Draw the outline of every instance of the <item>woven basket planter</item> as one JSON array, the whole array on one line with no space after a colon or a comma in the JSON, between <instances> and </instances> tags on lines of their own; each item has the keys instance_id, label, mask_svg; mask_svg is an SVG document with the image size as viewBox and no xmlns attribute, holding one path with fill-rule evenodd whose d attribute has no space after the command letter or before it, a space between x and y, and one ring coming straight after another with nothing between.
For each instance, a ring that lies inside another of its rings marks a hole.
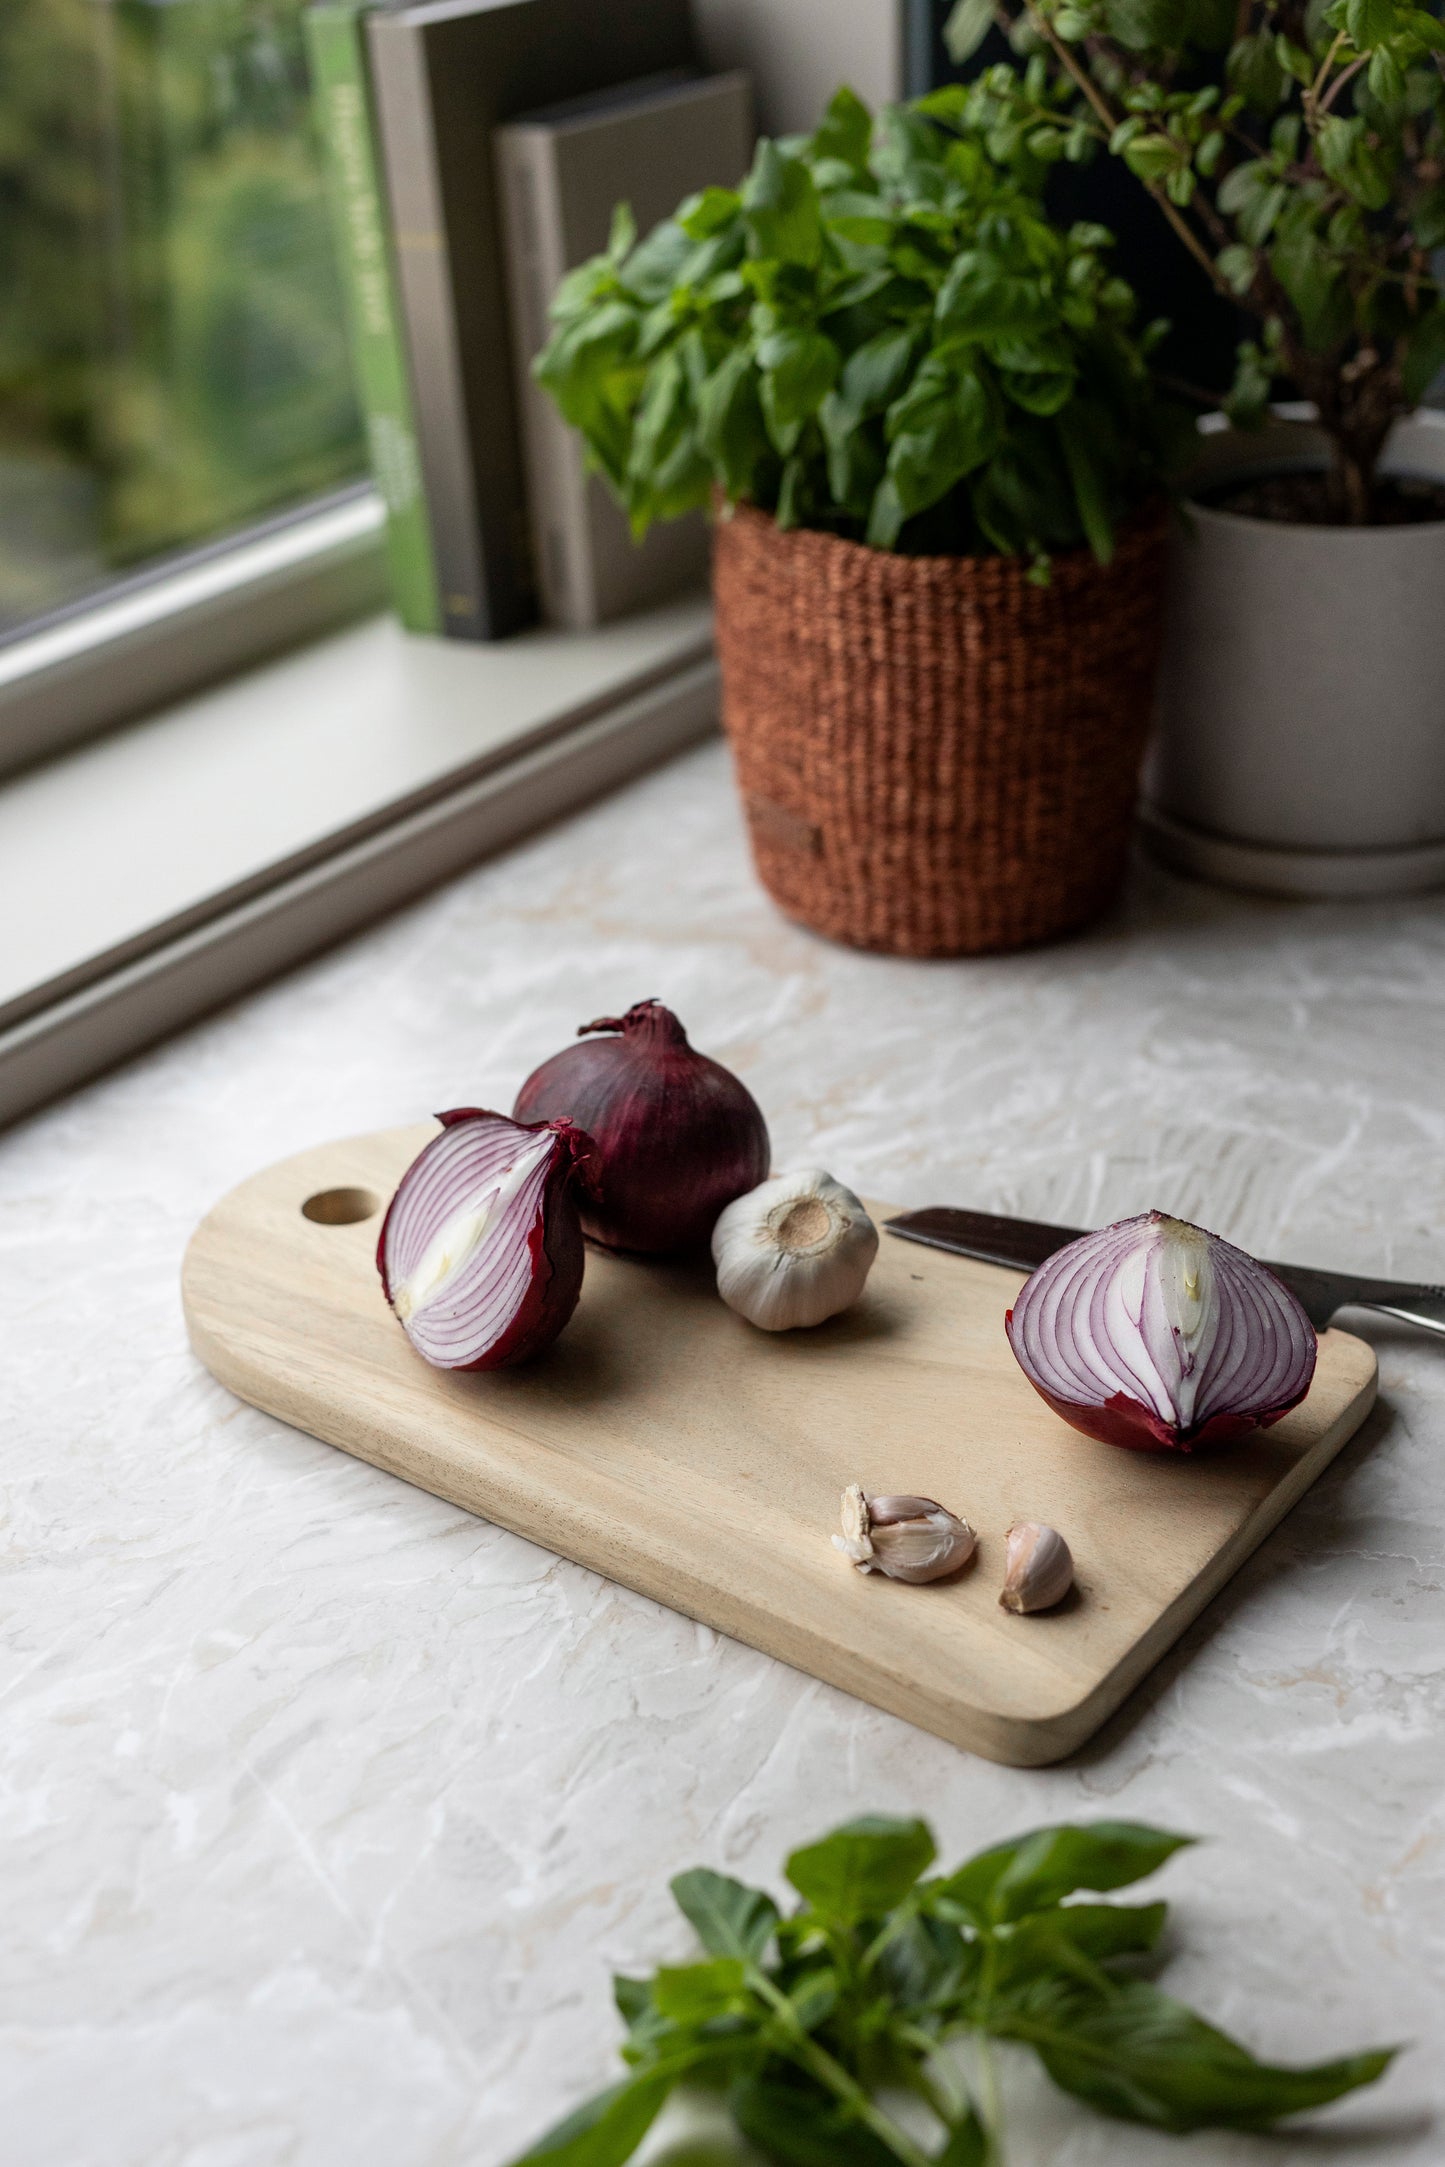
<instances>
[{"instance_id":1,"label":"woven basket planter","mask_svg":"<svg viewBox=\"0 0 1445 2167\"><path fill-rule=\"evenodd\" d=\"M1111 902L1124 869L1159 648L1166 523L1152 513L1126 530L1107 569L1082 550L1056 556L1049 586L1031 585L1017 559L903 557L809 530L780 531L769 516L744 506L718 524L713 569L724 710L760 878L787 917L857 948L921 957L980 953L1035 944L1083 925Z\"/></svg>"}]
</instances>

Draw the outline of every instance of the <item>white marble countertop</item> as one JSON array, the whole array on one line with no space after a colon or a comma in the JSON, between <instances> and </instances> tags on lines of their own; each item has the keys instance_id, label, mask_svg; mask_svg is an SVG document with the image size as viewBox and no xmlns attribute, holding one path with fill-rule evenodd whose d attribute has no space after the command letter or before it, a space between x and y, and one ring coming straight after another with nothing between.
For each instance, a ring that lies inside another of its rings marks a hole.
<instances>
[{"instance_id":1,"label":"white marble countertop","mask_svg":"<svg viewBox=\"0 0 1445 2167\"><path fill-rule=\"evenodd\" d=\"M396 1123L450 1102L507 1103L519 1078L583 1019L656 993L765 1103L780 1160L817 1159L871 1193L1090 1223L1159 1202L1270 1254L1438 1277L1445 1249L1445 901L1298 908L1214 893L1141 868L1123 913L1073 945L979 964L905 965L831 949L779 921L750 878L722 750L714 744L492 863L412 911L0 1139L5 1512L0 1740L0 2126L5 2167L496 2167L615 2066L606 1974L686 1952L665 1879L696 1862L774 1883L784 1850L855 1811L924 1812L951 1856L1044 1819L1127 1813L1211 1838L1168 1870L1179 1943L1168 1981L1263 2052L1304 2059L1386 2039L1421 2042L1384 2084L1283 2142L1205 2136L1176 2153L1198 2163L1437 2162L1445 2134L1431 2125L1445 2017L1445 1350L1378 1322L1383 1405L1338 1463L1094 1744L1065 1768L1021 1773L978 1761L237 1405L187 1351L176 1278L189 1228L216 1196L260 1165L326 1136ZM1023 2068L1012 2081L1019 2167L1144 2167L1174 2147L1074 2109Z\"/></svg>"}]
</instances>

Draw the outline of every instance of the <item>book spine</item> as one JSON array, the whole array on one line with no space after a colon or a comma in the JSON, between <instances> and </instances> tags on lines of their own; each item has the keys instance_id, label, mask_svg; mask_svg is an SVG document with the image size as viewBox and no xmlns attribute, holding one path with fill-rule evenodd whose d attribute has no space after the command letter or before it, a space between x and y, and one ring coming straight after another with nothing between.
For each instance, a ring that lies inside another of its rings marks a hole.
<instances>
[{"instance_id":1,"label":"book spine","mask_svg":"<svg viewBox=\"0 0 1445 2167\"><path fill-rule=\"evenodd\" d=\"M423 482L430 510L444 628L451 637L487 640L513 628L514 612L497 606L489 587L456 312L424 28L379 14L369 24L370 62L407 354L410 363Z\"/></svg>"},{"instance_id":2,"label":"book spine","mask_svg":"<svg viewBox=\"0 0 1445 2167\"><path fill-rule=\"evenodd\" d=\"M305 26L317 114L325 151L338 249L350 316L355 383L364 418L373 472L386 508L386 549L395 606L402 625L414 632L435 633L442 629L443 612L388 245L371 111L362 4L320 5L307 10Z\"/></svg>"},{"instance_id":3,"label":"book spine","mask_svg":"<svg viewBox=\"0 0 1445 2167\"><path fill-rule=\"evenodd\" d=\"M544 616L551 623L573 630L591 629L600 622L587 516L587 480L581 443L531 374L531 364L550 334L550 299L569 267L564 255L553 136L550 130L522 125L499 128L495 140L502 209L518 398L522 415L533 545Z\"/></svg>"}]
</instances>

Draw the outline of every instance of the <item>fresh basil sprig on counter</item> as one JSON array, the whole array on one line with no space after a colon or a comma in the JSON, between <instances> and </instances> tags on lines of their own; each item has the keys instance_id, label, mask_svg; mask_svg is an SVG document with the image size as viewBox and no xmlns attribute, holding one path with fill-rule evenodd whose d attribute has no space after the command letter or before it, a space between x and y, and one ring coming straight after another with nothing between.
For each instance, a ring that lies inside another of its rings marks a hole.
<instances>
[{"instance_id":1,"label":"fresh basil sprig on counter","mask_svg":"<svg viewBox=\"0 0 1445 2167\"><path fill-rule=\"evenodd\" d=\"M555 2126L515 2167L619 2167L633 2155L671 2091L682 2082L721 2091L737 2128L769 2160L790 2167L1002 2167L1003 2135L989 2042L1014 2041L1033 2047L1054 2083L1103 2113L1177 2134L1212 2127L1255 2131L1378 2079L1395 2050L1371 2050L1302 2069L1267 2064L1140 1975L1139 1961L1157 1948L1168 1908L1161 1902L1128 1905L1068 1900L1117 1890L1149 1876L1192 1839L1124 1820L1043 1828L982 1852L946 1876L928 1876L937 1850L926 1823L865 1817L790 1855L784 1872L803 1902L786 1916L767 1894L704 1868L679 1875L671 1890L707 1953L705 1961L614 1981L630 2075ZM937 2129L927 2145L909 2134L879 2100L903 2091L924 2103ZM970 2036L976 2043L977 2097L961 2081L943 2043Z\"/></svg>"}]
</instances>

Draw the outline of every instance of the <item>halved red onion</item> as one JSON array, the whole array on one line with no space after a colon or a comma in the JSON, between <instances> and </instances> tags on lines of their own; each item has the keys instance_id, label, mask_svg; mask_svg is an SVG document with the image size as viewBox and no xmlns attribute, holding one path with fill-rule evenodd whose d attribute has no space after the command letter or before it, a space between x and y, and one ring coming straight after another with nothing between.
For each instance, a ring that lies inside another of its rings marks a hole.
<instances>
[{"instance_id":1,"label":"halved red onion","mask_svg":"<svg viewBox=\"0 0 1445 2167\"><path fill-rule=\"evenodd\" d=\"M1299 1300L1266 1267L1230 1243L1196 1226L1154 1211L1081 1237L1049 1257L1027 1281L1005 1321L1011 1348L1030 1381L1062 1419L1091 1437L1136 1449L1191 1451L1275 1422L1303 1398L1314 1376L1317 1336Z\"/></svg>"},{"instance_id":2,"label":"halved red onion","mask_svg":"<svg viewBox=\"0 0 1445 2167\"><path fill-rule=\"evenodd\" d=\"M443 1131L429 1142L403 1176L383 1221L377 1257L384 1292L414 1348L434 1367L488 1371L525 1360L549 1346L567 1322L580 1296L585 1252L573 1180L592 1153L591 1139L568 1120L525 1125L493 1111L466 1107L439 1114Z\"/></svg>"}]
</instances>

